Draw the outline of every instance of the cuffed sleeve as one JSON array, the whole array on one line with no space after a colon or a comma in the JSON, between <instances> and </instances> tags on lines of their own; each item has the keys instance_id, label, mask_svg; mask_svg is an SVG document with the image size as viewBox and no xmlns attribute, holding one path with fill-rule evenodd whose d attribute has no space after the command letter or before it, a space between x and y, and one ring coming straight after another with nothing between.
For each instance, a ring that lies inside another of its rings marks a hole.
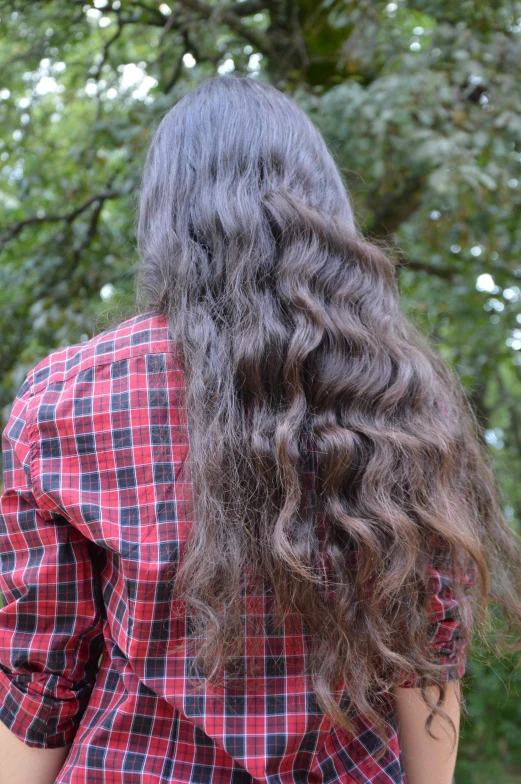
<instances>
[{"instance_id":1,"label":"cuffed sleeve","mask_svg":"<svg viewBox=\"0 0 521 784\"><path fill-rule=\"evenodd\" d=\"M447 682L460 679L464 676L466 669L468 641L462 632L463 621L465 618L467 629L473 625L473 610L470 589L477 581L477 568L474 563L468 564L466 568L458 570L457 579L462 587L460 598L456 599L454 587L454 578L449 567L448 559L449 549L447 544L438 545L436 561L427 569L428 587L427 611L429 623L429 640L435 663L441 665L442 679ZM410 676L398 685L403 688L411 688L417 685L416 676Z\"/></svg>"},{"instance_id":2,"label":"cuffed sleeve","mask_svg":"<svg viewBox=\"0 0 521 784\"><path fill-rule=\"evenodd\" d=\"M100 582L92 557L92 544L59 513L42 509L35 500L31 478L31 463L34 450L38 448L30 422L33 399L31 384L28 378L15 399L9 420L2 437L2 451L4 486L0 501L0 592L3 605L0 610L0 720L27 745L42 748L62 747L72 742L90 697L97 676L98 662L103 643Z\"/></svg>"}]
</instances>

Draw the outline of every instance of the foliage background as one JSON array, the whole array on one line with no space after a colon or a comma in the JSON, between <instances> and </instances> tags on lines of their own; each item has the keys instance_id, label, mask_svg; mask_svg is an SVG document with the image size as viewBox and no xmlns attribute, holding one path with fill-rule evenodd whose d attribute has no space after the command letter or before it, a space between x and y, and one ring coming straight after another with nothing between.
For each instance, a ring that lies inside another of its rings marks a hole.
<instances>
[{"instance_id":1,"label":"foliage background","mask_svg":"<svg viewBox=\"0 0 521 784\"><path fill-rule=\"evenodd\" d=\"M165 110L201 80L219 71L270 81L297 100L324 133L353 197L357 216L367 235L386 239L396 261L405 310L427 332L439 352L461 377L477 414L500 483L506 517L518 531L521 523L521 148L521 3L435 0L376 2L341 0L157 0L0 1L0 408L5 421L13 398L27 371L53 348L83 340L134 312L134 192L150 138ZM462 729L456 779L459 784L512 784L521 780L521 720L519 655L496 660L476 646L465 677L469 716Z\"/></svg>"}]
</instances>

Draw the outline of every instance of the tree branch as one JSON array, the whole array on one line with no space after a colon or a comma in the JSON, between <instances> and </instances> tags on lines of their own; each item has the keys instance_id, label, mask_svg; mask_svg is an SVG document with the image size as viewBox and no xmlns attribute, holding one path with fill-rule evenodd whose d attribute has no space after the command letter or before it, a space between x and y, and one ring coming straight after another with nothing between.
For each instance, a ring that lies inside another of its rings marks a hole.
<instances>
[{"instance_id":1,"label":"tree branch","mask_svg":"<svg viewBox=\"0 0 521 784\"><path fill-rule=\"evenodd\" d=\"M450 280L457 274L461 274L458 270L445 266L439 266L416 260L410 259L401 259L396 262L395 267L399 269L411 269L415 271L422 271L434 276Z\"/></svg>"},{"instance_id":2,"label":"tree branch","mask_svg":"<svg viewBox=\"0 0 521 784\"><path fill-rule=\"evenodd\" d=\"M233 11L237 16L244 17L252 15L256 13L262 12L266 7L266 2L263 2L263 0L245 0L242 2L238 2L233 5Z\"/></svg>"},{"instance_id":3,"label":"tree branch","mask_svg":"<svg viewBox=\"0 0 521 784\"><path fill-rule=\"evenodd\" d=\"M396 267L401 268L408 268L417 271L423 271L434 276L446 279L453 279L455 276L463 274L462 270L450 267L446 265L436 265L412 259L402 259L396 262ZM516 278L518 281L521 277L521 268L513 269L504 264L498 263L490 263L488 267L492 275L502 275L508 278Z\"/></svg>"},{"instance_id":4,"label":"tree branch","mask_svg":"<svg viewBox=\"0 0 521 784\"><path fill-rule=\"evenodd\" d=\"M69 212L61 214L53 214L41 217L33 216L21 220L9 227L0 239L0 251L4 248L6 244L18 236L25 227L45 223L54 223L61 222L72 223L76 218L90 207L93 203L98 202L102 203L110 199L117 198L122 195L121 191L108 190L108 191L90 197L83 203Z\"/></svg>"},{"instance_id":5,"label":"tree branch","mask_svg":"<svg viewBox=\"0 0 521 784\"><path fill-rule=\"evenodd\" d=\"M167 19L160 37L159 42L159 48L161 49L166 38L173 26L176 21L176 16L173 12Z\"/></svg>"},{"instance_id":6,"label":"tree branch","mask_svg":"<svg viewBox=\"0 0 521 784\"><path fill-rule=\"evenodd\" d=\"M164 94L168 94L172 89L175 85L180 77L182 72L183 60L184 56L188 53L189 49L185 38L185 45L181 54L178 60L174 69L171 77L165 86L164 90Z\"/></svg>"},{"instance_id":7,"label":"tree branch","mask_svg":"<svg viewBox=\"0 0 521 784\"><path fill-rule=\"evenodd\" d=\"M120 18L118 13L118 28L116 32L105 42L103 47L102 58L98 66L97 75L98 80L101 76L101 72L108 58L110 47L121 35L123 28L120 22Z\"/></svg>"},{"instance_id":8,"label":"tree branch","mask_svg":"<svg viewBox=\"0 0 521 784\"><path fill-rule=\"evenodd\" d=\"M141 0L132 0L134 1L130 4L135 7L139 7L145 10L153 16L155 16L158 21L158 24L164 24L165 17L159 9L158 7L150 6Z\"/></svg>"},{"instance_id":9,"label":"tree branch","mask_svg":"<svg viewBox=\"0 0 521 784\"><path fill-rule=\"evenodd\" d=\"M241 18L230 5L216 12L216 8L212 7L202 0L179 0L180 4L186 8L193 11L202 19L209 20L228 25L230 29L239 34L245 39L255 46L258 50L268 56L273 54L273 48L269 37L262 31L249 27L242 22Z\"/></svg>"},{"instance_id":10,"label":"tree branch","mask_svg":"<svg viewBox=\"0 0 521 784\"><path fill-rule=\"evenodd\" d=\"M377 207L369 228L371 233L382 235L393 233L414 213L421 203L425 192L425 180L421 177L411 177L405 180L400 190L395 193L385 196Z\"/></svg>"},{"instance_id":11,"label":"tree branch","mask_svg":"<svg viewBox=\"0 0 521 784\"><path fill-rule=\"evenodd\" d=\"M521 419L518 414L517 406L510 393L502 377L500 368L498 368L496 378L501 394L509 410L510 416L510 423L511 427L506 435L507 439L516 450L521 458Z\"/></svg>"},{"instance_id":12,"label":"tree branch","mask_svg":"<svg viewBox=\"0 0 521 784\"><path fill-rule=\"evenodd\" d=\"M95 205L91 215L87 231L83 240L73 251L71 264L67 266L73 269L76 267L80 259L82 251L93 241L97 232L99 221L105 202L105 200L99 200ZM61 275L63 275L63 271L62 269Z\"/></svg>"}]
</instances>

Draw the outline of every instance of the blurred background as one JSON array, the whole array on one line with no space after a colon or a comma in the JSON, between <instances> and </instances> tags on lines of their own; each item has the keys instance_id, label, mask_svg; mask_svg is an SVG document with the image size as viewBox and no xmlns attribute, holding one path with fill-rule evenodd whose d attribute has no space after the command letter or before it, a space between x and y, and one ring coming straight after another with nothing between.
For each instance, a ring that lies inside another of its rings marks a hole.
<instances>
[{"instance_id":1,"label":"blurred background","mask_svg":"<svg viewBox=\"0 0 521 784\"><path fill-rule=\"evenodd\" d=\"M4 424L14 397L28 370L51 349L83 340L134 313L133 277L137 260L134 235L135 191L148 145L162 115L185 93L212 74L234 73L269 82L293 96L322 131L352 194L357 217L366 235L385 239L396 262L404 309L430 337L437 351L461 377L477 414L501 488L505 514L510 524L519 531L521 514L521 3L429 0L414 3L335 0L113 0L22 2L0 0L0 408ZM519 656L494 657L478 643L471 653L464 685L469 716L462 725L456 784L511 784L521 781L521 718Z\"/></svg>"}]
</instances>

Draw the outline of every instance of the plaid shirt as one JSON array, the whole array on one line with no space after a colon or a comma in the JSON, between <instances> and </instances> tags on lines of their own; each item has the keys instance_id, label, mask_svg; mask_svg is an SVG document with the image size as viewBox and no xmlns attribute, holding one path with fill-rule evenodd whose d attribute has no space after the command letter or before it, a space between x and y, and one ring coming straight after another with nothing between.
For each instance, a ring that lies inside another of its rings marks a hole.
<instances>
[{"instance_id":1,"label":"plaid shirt","mask_svg":"<svg viewBox=\"0 0 521 784\"><path fill-rule=\"evenodd\" d=\"M286 782L393 784L406 781L391 700L386 718L392 734L388 753L377 763L373 756L382 743L362 714L356 718L357 733L350 737L321 713L303 669L303 639L298 636L270 637L264 658L264 677L249 683L247 692L209 687L197 692L187 680L187 650L167 655L165 650L189 634L185 616L170 613L166 571L179 556L193 520L183 375L163 318L146 312L87 341L55 351L29 373L16 398L3 437L4 488L0 508L0 588L4 602L0 614L0 720L29 747L50 748L73 744L55 784L101 784L132 783L249 784L257 780L274 784ZM430 609L433 646L450 679L464 675L465 653L458 636L460 608L452 598L448 574L432 568Z\"/></svg>"}]
</instances>

